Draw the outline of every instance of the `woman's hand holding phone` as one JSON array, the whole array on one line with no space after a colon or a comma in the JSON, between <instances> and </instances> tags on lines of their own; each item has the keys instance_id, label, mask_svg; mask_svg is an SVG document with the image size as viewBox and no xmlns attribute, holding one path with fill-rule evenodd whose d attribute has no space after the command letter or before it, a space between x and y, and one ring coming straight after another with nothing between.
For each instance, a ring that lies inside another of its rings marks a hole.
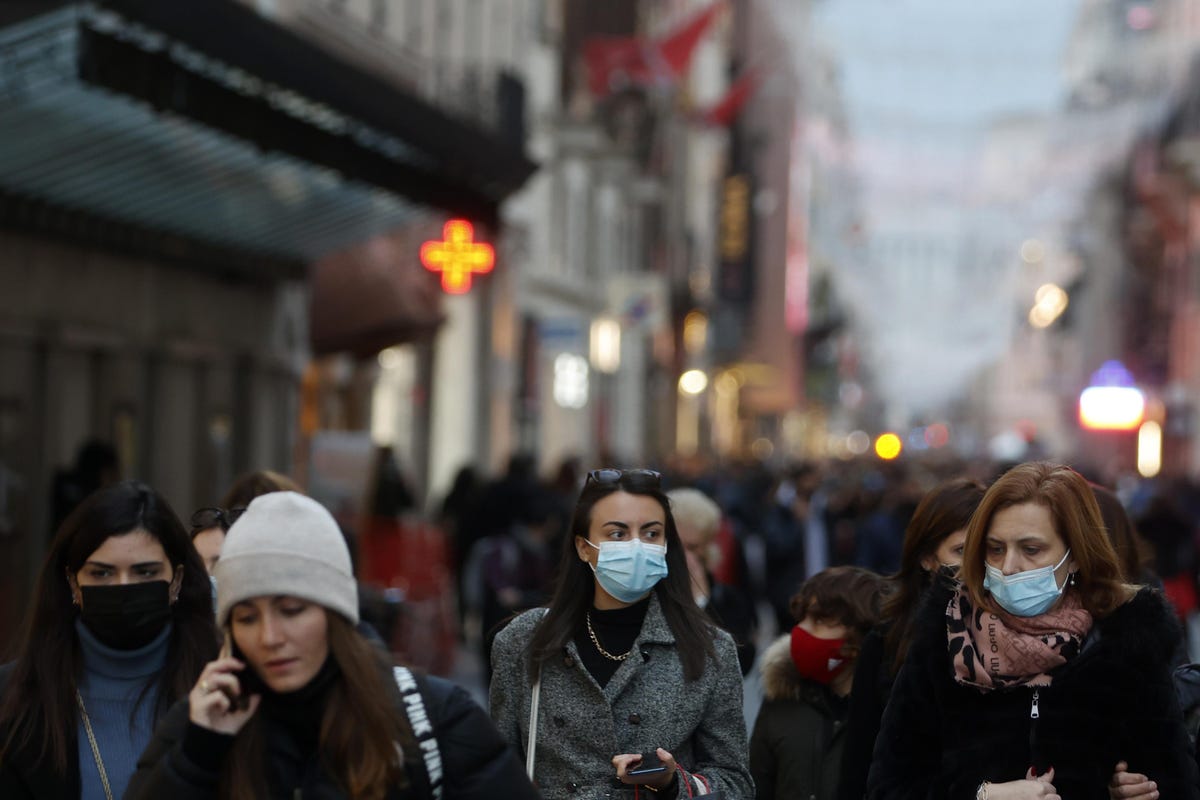
<instances>
[{"instance_id":1,"label":"woman's hand holding phone","mask_svg":"<svg viewBox=\"0 0 1200 800\"><path fill-rule=\"evenodd\" d=\"M189 695L189 716L192 722L201 727L224 734L235 735L254 714L261 700L260 695L244 696L237 673L245 669L246 664L232 656L229 634L217 659L207 664Z\"/></svg>"},{"instance_id":2,"label":"woman's hand holding phone","mask_svg":"<svg viewBox=\"0 0 1200 800\"><path fill-rule=\"evenodd\" d=\"M622 754L613 757L612 762L617 770L617 776L620 781L627 784L645 785L657 790L667 788L675 777L676 763L671 753L659 747L654 753L640 754Z\"/></svg>"}]
</instances>

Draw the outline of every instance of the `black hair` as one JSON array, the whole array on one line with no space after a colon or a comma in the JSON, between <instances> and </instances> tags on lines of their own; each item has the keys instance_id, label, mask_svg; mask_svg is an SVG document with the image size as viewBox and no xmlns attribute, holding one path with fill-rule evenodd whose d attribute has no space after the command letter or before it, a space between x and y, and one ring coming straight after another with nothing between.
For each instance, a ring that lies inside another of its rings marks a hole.
<instances>
[{"instance_id":1,"label":"black hair","mask_svg":"<svg viewBox=\"0 0 1200 800\"><path fill-rule=\"evenodd\" d=\"M159 718L177 699L187 695L206 663L217 655L217 635L212 608L211 583L186 530L165 499L147 484L126 480L91 494L60 526L41 569L7 689L0 698L0 730L7 732L0 742L0 764L18 752L41 764L47 757L57 770L65 771L72 755L78 722L75 699L78 679L82 668L82 654L74 623L78 617L67 576L77 574L88 558L109 538L143 530L160 543L173 569L184 569L178 596L172 607L173 626L165 664L156 683L148 683L138 701L142 702L156 687L155 718Z\"/></svg>"}]
</instances>

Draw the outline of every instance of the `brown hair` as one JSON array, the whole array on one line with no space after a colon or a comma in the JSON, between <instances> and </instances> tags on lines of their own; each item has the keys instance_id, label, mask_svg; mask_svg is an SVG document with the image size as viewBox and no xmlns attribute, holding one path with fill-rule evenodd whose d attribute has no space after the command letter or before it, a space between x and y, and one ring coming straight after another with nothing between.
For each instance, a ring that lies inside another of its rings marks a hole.
<instances>
[{"instance_id":1,"label":"brown hair","mask_svg":"<svg viewBox=\"0 0 1200 800\"><path fill-rule=\"evenodd\" d=\"M862 567L840 566L825 569L805 581L798 593L790 599L789 608L797 623L810 616L825 622L840 624L847 628L846 648L856 648L872 627L879 623L881 604L888 584L885 578Z\"/></svg>"},{"instance_id":2,"label":"brown hair","mask_svg":"<svg viewBox=\"0 0 1200 800\"><path fill-rule=\"evenodd\" d=\"M369 800L382 800L391 788L407 787L407 775L397 753L397 744L406 757L416 758L417 749L409 723L395 703L381 700L395 695L386 658L361 636L344 617L327 609L329 647L341 674L330 691L322 719L318 750L323 762L347 796ZM238 734L222 771L219 797L234 800L252 800L268 796L260 714L255 714Z\"/></svg>"},{"instance_id":3,"label":"brown hair","mask_svg":"<svg viewBox=\"0 0 1200 800\"><path fill-rule=\"evenodd\" d=\"M240 476L232 485L222 500L220 506L226 510L247 507L252 500L259 496L273 492L288 491L303 493L302 489L290 478L284 474L269 470L260 470Z\"/></svg>"},{"instance_id":4,"label":"brown hair","mask_svg":"<svg viewBox=\"0 0 1200 800\"><path fill-rule=\"evenodd\" d=\"M941 483L926 494L919 503L906 529L899 571L891 577L894 590L884 603L883 618L891 622L885 641L885 652L892 657L891 672L896 675L907 654L919 601L925 589L931 585L935 574L924 567L923 560L934 554L950 534L966 527L985 493L985 485L973 479L959 478Z\"/></svg>"},{"instance_id":5,"label":"brown hair","mask_svg":"<svg viewBox=\"0 0 1200 800\"><path fill-rule=\"evenodd\" d=\"M975 605L996 613L999 609L983 586L986 556L985 541L996 512L1029 502L1048 508L1056 532L1068 548L1076 567L1073 591L1077 592L1082 606L1098 619L1105 617L1127 600L1133 589L1126 584L1116 553L1106 534L1096 498L1087 481L1070 467L1047 462L1029 462L1014 467L1002 475L987 491L968 527L960 577Z\"/></svg>"},{"instance_id":6,"label":"brown hair","mask_svg":"<svg viewBox=\"0 0 1200 800\"><path fill-rule=\"evenodd\" d=\"M1105 529L1113 546L1123 573L1123 579L1129 583L1138 583L1142 574L1145 549L1124 507L1118 497L1111 491L1101 486L1092 484Z\"/></svg>"}]
</instances>

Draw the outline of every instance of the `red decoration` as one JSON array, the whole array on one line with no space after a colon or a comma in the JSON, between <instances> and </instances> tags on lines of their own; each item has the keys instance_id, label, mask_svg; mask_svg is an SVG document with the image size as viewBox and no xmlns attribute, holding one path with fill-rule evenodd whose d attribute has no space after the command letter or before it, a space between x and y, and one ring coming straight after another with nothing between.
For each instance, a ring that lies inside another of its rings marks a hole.
<instances>
[{"instance_id":1,"label":"red decoration","mask_svg":"<svg viewBox=\"0 0 1200 800\"><path fill-rule=\"evenodd\" d=\"M741 74L720 100L709 108L702 111L696 115L696 120L704 125L712 127L728 127L734 122L745 104L758 88L761 82L761 75L755 70L749 70Z\"/></svg>"},{"instance_id":2,"label":"red decoration","mask_svg":"<svg viewBox=\"0 0 1200 800\"><path fill-rule=\"evenodd\" d=\"M626 86L671 85L687 70L693 52L723 6L723 0L717 0L672 34L657 40L649 40L638 37L592 37L584 42L583 53L588 75L588 87L594 96L603 97Z\"/></svg>"},{"instance_id":3,"label":"red decoration","mask_svg":"<svg viewBox=\"0 0 1200 800\"><path fill-rule=\"evenodd\" d=\"M485 274L493 269L495 261L494 249L490 244L473 242L474 227L466 220L449 220L444 227L444 241L427 241L420 247L420 259L428 270L442 273L441 281L443 289L449 294L464 294L471 288L472 274Z\"/></svg>"}]
</instances>

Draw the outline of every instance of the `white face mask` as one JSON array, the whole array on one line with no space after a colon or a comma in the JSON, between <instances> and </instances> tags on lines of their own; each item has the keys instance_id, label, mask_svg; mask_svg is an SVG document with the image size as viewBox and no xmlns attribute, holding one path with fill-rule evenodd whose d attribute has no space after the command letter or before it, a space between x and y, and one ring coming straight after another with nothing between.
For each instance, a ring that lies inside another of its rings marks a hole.
<instances>
[{"instance_id":1,"label":"white face mask","mask_svg":"<svg viewBox=\"0 0 1200 800\"><path fill-rule=\"evenodd\" d=\"M1060 588L1054 573L1068 559L1070 552L1069 547L1058 564L1006 575L999 569L990 565L985 565L986 573L983 585L1003 609L1017 616L1032 617L1046 612L1061 596L1065 583Z\"/></svg>"},{"instance_id":2,"label":"white face mask","mask_svg":"<svg viewBox=\"0 0 1200 800\"><path fill-rule=\"evenodd\" d=\"M599 551L596 565L592 568L600 585L610 595L623 603L632 603L646 595L668 572L665 557L667 546L644 543L639 538L628 541L611 541L596 545L586 539L587 544Z\"/></svg>"}]
</instances>

